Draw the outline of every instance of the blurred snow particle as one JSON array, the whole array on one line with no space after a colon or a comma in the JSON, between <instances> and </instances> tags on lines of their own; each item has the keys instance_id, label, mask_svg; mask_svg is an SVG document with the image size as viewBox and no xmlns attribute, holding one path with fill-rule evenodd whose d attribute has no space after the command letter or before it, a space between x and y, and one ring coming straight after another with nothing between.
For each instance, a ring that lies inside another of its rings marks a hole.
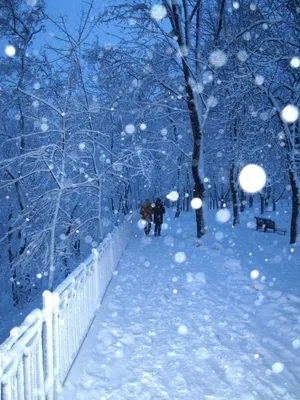
<instances>
[{"instance_id":1,"label":"blurred snow particle","mask_svg":"<svg viewBox=\"0 0 300 400\"><path fill-rule=\"evenodd\" d=\"M237 55L238 60L242 62L246 62L249 56L248 55L246 51L244 50L240 50Z\"/></svg>"},{"instance_id":2,"label":"blurred snow particle","mask_svg":"<svg viewBox=\"0 0 300 400\"><path fill-rule=\"evenodd\" d=\"M190 272L189 271L186 275L186 279L188 283L192 283L194 280L192 276L192 273Z\"/></svg>"},{"instance_id":3,"label":"blurred snow particle","mask_svg":"<svg viewBox=\"0 0 300 400\"><path fill-rule=\"evenodd\" d=\"M252 270L250 274L251 278L253 279L257 279L259 276L259 271L257 270Z\"/></svg>"},{"instance_id":4,"label":"blurred snow particle","mask_svg":"<svg viewBox=\"0 0 300 400\"><path fill-rule=\"evenodd\" d=\"M249 193L255 193L259 191L265 186L266 180L266 174L263 168L255 164L249 164L243 168L239 176L239 183L243 190Z\"/></svg>"},{"instance_id":5,"label":"blurred snow particle","mask_svg":"<svg viewBox=\"0 0 300 400\"><path fill-rule=\"evenodd\" d=\"M284 365L282 363L278 362L277 362L272 365L272 369L273 373L281 373L283 371L284 367Z\"/></svg>"},{"instance_id":6,"label":"blurred snow particle","mask_svg":"<svg viewBox=\"0 0 300 400\"><path fill-rule=\"evenodd\" d=\"M126 124L125 131L125 132L129 134L133 134L135 131L135 126L132 124L128 124L127 126Z\"/></svg>"},{"instance_id":7,"label":"blurred snow particle","mask_svg":"<svg viewBox=\"0 0 300 400\"><path fill-rule=\"evenodd\" d=\"M33 86L35 90L41 89L40 88L41 86L39 82L34 83L34 86Z\"/></svg>"},{"instance_id":8,"label":"blurred snow particle","mask_svg":"<svg viewBox=\"0 0 300 400\"><path fill-rule=\"evenodd\" d=\"M85 237L85 242L87 243L91 243L93 241L92 236L88 235L86 236Z\"/></svg>"},{"instance_id":9,"label":"blurred snow particle","mask_svg":"<svg viewBox=\"0 0 300 400\"><path fill-rule=\"evenodd\" d=\"M131 83L133 87L137 88L140 87L140 81L138 79L134 78L132 81L132 83Z\"/></svg>"},{"instance_id":10,"label":"blurred snow particle","mask_svg":"<svg viewBox=\"0 0 300 400\"><path fill-rule=\"evenodd\" d=\"M200 209L202 205L202 200L199 198L196 197L192 199L191 203L191 207L194 209Z\"/></svg>"},{"instance_id":11,"label":"blurred snow particle","mask_svg":"<svg viewBox=\"0 0 300 400\"><path fill-rule=\"evenodd\" d=\"M11 57L15 56L16 52L16 50L14 46L12 45L7 45L5 48L5 52L7 56Z\"/></svg>"},{"instance_id":12,"label":"blurred snow particle","mask_svg":"<svg viewBox=\"0 0 300 400\"><path fill-rule=\"evenodd\" d=\"M218 102L217 98L213 96L209 96L207 100L207 106L211 108L214 108L218 103Z\"/></svg>"},{"instance_id":13,"label":"blurred snow particle","mask_svg":"<svg viewBox=\"0 0 300 400\"><path fill-rule=\"evenodd\" d=\"M118 349L115 353L115 357L118 358L123 358L124 356L124 351L122 349Z\"/></svg>"},{"instance_id":14,"label":"blurred snow particle","mask_svg":"<svg viewBox=\"0 0 300 400\"><path fill-rule=\"evenodd\" d=\"M299 339L295 339L292 343L293 348L296 349L300 348L300 340Z\"/></svg>"},{"instance_id":15,"label":"blurred snow particle","mask_svg":"<svg viewBox=\"0 0 300 400\"><path fill-rule=\"evenodd\" d=\"M204 85L208 84L212 82L214 78L212 73L209 71L205 71L203 74L203 79L202 77L203 83Z\"/></svg>"},{"instance_id":16,"label":"blurred snow particle","mask_svg":"<svg viewBox=\"0 0 300 400\"><path fill-rule=\"evenodd\" d=\"M27 5L33 7L35 7L37 4L37 0L26 0Z\"/></svg>"},{"instance_id":17,"label":"blurred snow particle","mask_svg":"<svg viewBox=\"0 0 300 400\"><path fill-rule=\"evenodd\" d=\"M35 108L39 107L39 101L38 100L34 100L32 104L34 108L35 106Z\"/></svg>"},{"instance_id":18,"label":"blurred snow particle","mask_svg":"<svg viewBox=\"0 0 300 400\"><path fill-rule=\"evenodd\" d=\"M215 238L220 241L224 238L224 234L223 233L218 231L217 233L216 231Z\"/></svg>"},{"instance_id":19,"label":"blurred snow particle","mask_svg":"<svg viewBox=\"0 0 300 400\"><path fill-rule=\"evenodd\" d=\"M239 2L235 1L233 3L233 9L237 10L238 8L239 10L240 6Z\"/></svg>"},{"instance_id":20,"label":"blurred snow particle","mask_svg":"<svg viewBox=\"0 0 300 400\"><path fill-rule=\"evenodd\" d=\"M180 327L179 325L178 332L180 335L187 335L188 331L188 329L185 325L181 325Z\"/></svg>"},{"instance_id":21,"label":"blurred snow particle","mask_svg":"<svg viewBox=\"0 0 300 400\"><path fill-rule=\"evenodd\" d=\"M247 228L249 229L253 229L257 226L256 225L255 221L251 221L247 222Z\"/></svg>"},{"instance_id":22,"label":"blurred snow particle","mask_svg":"<svg viewBox=\"0 0 300 400\"><path fill-rule=\"evenodd\" d=\"M219 210L216 215L216 220L221 223L227 223L230 218L230 211L226 208L222 208L224 209Z\"/></svg>"},{"instance_id":23,"label":"blurred snow particle","mask_svg":"<svg viewBox=\"0 0 300 400\"><path fill-rule=\"evenodd\" d=\"M223 51L218 49L212 52L209 57L209 62L216 68L220 68L227 64L227 56Z\"/></svg>"},{"instance_id":24,"label":"blurred snow particle","mask_svg":"<svg viewBox=\"0 0 300 400\"><path fill-rule=\"evenodd\" d=\"M82 142L81 143L80 142L78 146L80 150L84 150L86 146L86 144Z\"/></svg>"},{"instance_id":25,"label":"blurred snow particle","mask_svg":"<svg viewBox=\"0 0 300 400\"><path fill-rule=\"evenodd\" d=\"M164 127L161 131L161 135L164 136L166 136L168 132L169 131L165 128Z\"/></svg>"},{"instance_id":26,"label":"blurred snow particle","mask_svg":"<svg viewBox=\"0 0 300 400\"><path fill-rule=\"evenodd\" d=\"M258 355L257 353L253 355L254 359L258 359L259 357L259 353Z\"/></svg>"},{"instance_id":27,"label":"blurred snow particle","mask_svg":"<svg viewBox=\"0 0 300 400\"><path fill-rule=\"evenodd\" d=\"M128 22L129 26L133 26L136 25L136 20L132 18L131 19L130 18Z\"/></svg>"},{"instance_id":28,"label":"blurred snow particle","mask_svg":"<svg viewBox=\"0 0 300 400\"><path fill-rule=\"evenodd\" d=\"M241 267L240 261L237 259L228 259L230 260L226 260L224 264L224 268L229 270L236 271L240 269Z\"/></svg>"},{"instance_id":29,"label":"blurred snow particle","mask_svg":"<svg viewBox=\"0 0 300 400\"><path fill-rule=\"evenodd\" d=\"M248 31L243 34L243 39L246 41L250 41L251 39L251 33Z\"/></svg>"},{"instance_id":30,"label":"blurred snow particle","mask_svg":"<svg viewBox=\"0 0 300 400\"><path fill-rule=\"evenodd\" d=\"M141 123L140 126L140 130L144 131L145 129L146 131L147 125L145 123Z\"/></svg>"},{"instance_id":31,"label":"blurred snow particle","mask_svg":"<svg viewBox=\"0 0 300 400\"><path fill-rule=\"evenodd\" d=\"M264 77L261 75L256 75L255 78L255 83L260 86L263 85L264 81Z\"/></svg>"},{"instance_id":32,"label":"blurred snow particle","mask_svg":"<svg viewBox=\"0 0 300 400\"><path fill-rule=\"evenodd\" d=\"M192 86L192 90L197 93L202 93L204 91L204 87L202 83L194 83Z\"/></svg>"},{"instance_id":33,"label":"blurred snow particle","mask_svg":"<svg viewBox=\"0 0 300 400\"><path fill-rule=\"evenodd\" d=\"M186 260L186 256L184 252L177 252L174 257L174 260L178 263L182 263Z\"/></svg>"},{"instance_id":34,"label":"blurred snow particle","mask_svg":"<svg viewBox=\"0 0 300 400\"><path fill-rule=\"evenodd\" d=\"M39 279L42 279L43 275L40 273L39 273L35 276Z\"/></svg>"},{"instance_id":35,"label":"blurred snow particle","mask_svg":"<svg viewBox=\"0 0 300 400\"><path fill-rule=\"evenodd\" d=\"M293 57L290 63L291 67L294 68L299 68L300 66L300 58L298 57Z\"/></svg>"},{"instance_id":36,"label":"blurred snow particle","mask_svg":"<svg viewBox=\"0 0 300 400\"><path fill-rule=\"evenodd\" d=\"M112 166L115 171L119 172L123 171L123 163L119 162L114 162Z\"/></svg>"},{"instance_id":37,"label":"blurred snow particle","mask_svg":"<svg viewBox=\"0 0 300 400\"><path fill-rule=\"evenodd\" d=\"M255 3L251 3L250 5L250 9L251 11L255 11L257 9L257 5Z\"/></svg>"},{"instance_id":38,"label":"blurred snow particle","mask_svg":"<svg viewBox=\"0 0 300 400\"><path fill-rule=\"evenodd\" d=\"M299 111L297 107L293 105L289 104L291 105L287 105L281 112L281 117L284 122L289 123L293 123L298 119L299 115Z\"/></svg>"},{"instance_id":39,"label":"blurred snow particle","mask_svg":"<svg viewBox=\"0 0 300 400\"><path fill-rule=\"evenodd\" d=\"M204 273L202 272L198 272L197 274L196 272L195 279L196 281L201 284L205 284L206 282L206 277Z\"/></svg>"},{"instance_id":40,"label":"blurred snow particle","mask_svg":"<svg viewBox=\"0 0 300 400\"><path fill-rule=\"evenodd\" d=\"M141 219L137 222L139 223L137 224L140 229L144 229L144 228L146 225L146 221Z\"/></svg>"},{"instance_id":41,"label":"blurred snow particle","mask_svg":"<svg viewBox=\"0 0 300 400\"><path fill-rule=\"evenodd\" d=\"M167 12L166 8L162 5L154 5L151 9L150 14L152 19L157 20L155 21L160 21L166 17L167 13Z\"/></svg>"},{"instance_id":42,"label":"blurred snow particle","mask_svg":"<svg viewBox=\"0 0 300 400\"><path fill-rule=\"evenodd\" d=\"M173 202L177 201L179 197L179 193L176 191L172 191L166 196L167 198L168 199Z\"/></svg>"},{"instance_id":43,"label":"blurred snow particle","mask_svg":"<svg viewBox=\"0 0 300 400\"><path fill-rule=\"evenodd\" d=\"M48 124L46 123L42 123L40 127L41 127L42 132L46 132L49 128Z\"/></svg>"},{"instance_id":44,"label":"blurred snow particle","mask_svg":"<svg viewBox=\"0 0 300 400\"><path fill-rule=\"evenodd\" d=\"M188 49L185 45L181 45L183 46L180 46L177 52L177 57L181 58L182 57L186 57L188 54Z\"/></svg>"}]
</instances>

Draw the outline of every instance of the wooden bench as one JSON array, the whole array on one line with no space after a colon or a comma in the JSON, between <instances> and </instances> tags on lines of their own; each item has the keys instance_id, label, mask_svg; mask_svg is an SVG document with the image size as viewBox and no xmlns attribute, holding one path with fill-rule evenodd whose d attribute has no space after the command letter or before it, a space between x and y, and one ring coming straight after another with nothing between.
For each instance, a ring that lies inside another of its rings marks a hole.
<instances>
[{"instance_id":1,"label":"wooden bench","mask_svg":"<svg viewBox=\"0 0 300 400\"><path fill-rule=\"evenodd\" d=\"M268 218L259 217L255 217L256 221L256 230L259 230L259 228L263 228L265 233L266 232L268 228L269 229L273 230L273 232L279 232L284 234L285 236L286 230L282 229L277 227L275 221L272 220Z\"/></svg>"}]
</instances>

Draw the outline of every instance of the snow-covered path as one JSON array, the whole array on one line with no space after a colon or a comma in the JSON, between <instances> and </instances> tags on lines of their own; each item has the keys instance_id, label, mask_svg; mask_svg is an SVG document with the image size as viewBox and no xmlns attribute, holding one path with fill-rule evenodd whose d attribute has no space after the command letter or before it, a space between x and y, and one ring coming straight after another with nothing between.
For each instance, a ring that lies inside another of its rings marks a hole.
<instances>
[{"instance_id":1,"label":"snow-covered path","mask_svg":"<svg viewBox=\"0 0 300 400\"><path fill-rule=\"evenodd\" d=\"M129 399L150 400L168 399L173 400L274 400L279 399L300 400L300 307L299 268L295 266L299 260L299 248L294 249L293 258L290 257L288 238L273 234L266 234L240 227L234 233L230 225L222 225L222 234L206 236L199 247L195 245L193 215L183 215L179 221L172 219L166 220L169 226L160 238L152 237L145 239L140 232L131 242L122 258L117 272L61 394L61 399L104 400L125 400ZM255 268L266 276L253 280L249 274ZM262 266L262 252L257 249L264 245L263 258L269 253L269 262ZM178 264L173 257L179 252L175 258L180 261L186 256L186 261ZM289 274L282 273L283 265L289 270ZM276 263L276 257L281 257L282 264ZM287 256L283 259L283 247ZM285 280L278 282L284 274Z\"/></svg>"}]
</instances>

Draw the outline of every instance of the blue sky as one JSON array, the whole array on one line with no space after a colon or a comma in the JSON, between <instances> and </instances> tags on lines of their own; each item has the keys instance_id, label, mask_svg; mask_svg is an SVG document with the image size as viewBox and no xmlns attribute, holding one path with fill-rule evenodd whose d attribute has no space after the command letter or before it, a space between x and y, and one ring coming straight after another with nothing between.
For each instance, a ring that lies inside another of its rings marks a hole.
<instances>
[{"instance_id":1,"label":"blue sky","mask_svg":"<svg viewBox=\"0 0 300 400\"><path fill-rule=\"evenodd\" d=\"M71 31L76 29L79 20L80 14L83 9L87 9L86 1L81 0L46 0L46 12L55 20L60 14L66 16L67 20L67 24ZM43 33L39 34L32 47L31 46L31 51L38 51L40 47L44 44L46 40L51 42L52 38L51 35L57 31L55 27L51 26L51 24L47 24L46 29L46 33L42 34ZM109 42L116 43L116 39L108 35L99 27L96 33L104 43ZM106 5L110 3L106 2L103 2L100 0L95 0L95 10L91 15L96 15L103 10ZM2 39L4 40L0 40L0 55L5 57L5 48L8 43L6 39ZM104 27L102 28L106 30L110 28ZM112 28L111 30L112 34L114 31Z\"/></svg>"}]
</instances>

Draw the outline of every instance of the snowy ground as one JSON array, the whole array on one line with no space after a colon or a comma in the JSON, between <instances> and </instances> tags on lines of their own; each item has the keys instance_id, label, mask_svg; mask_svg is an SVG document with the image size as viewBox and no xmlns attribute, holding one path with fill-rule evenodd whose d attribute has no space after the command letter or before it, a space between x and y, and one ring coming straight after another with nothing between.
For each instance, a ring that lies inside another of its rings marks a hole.
<instances>
[{"instance_id":1,"label":"snowy ground","mask_svg":"<svg viewBox=\"0 0 300 400\"><path fill-rule=\"evenodd\" d=\"M61 399L104 400L150 399L191 400L295 400L300 399L300 247L289 245L288 235L284 236L272 233L255 232L252 225L253 214L244 215L241 227L234 229L228 224L221 224L215 221L215 212L209 212L210 231L198 247L194 237L194 214L183 214L178 220L167 218L168 227L161 238L152 237L145 239L140 231L132 241L122 257L119 267L96 318L61 394ZM282 227L287 227L287 216L283 214L276 217ZM253 280L250 275L253 270L259 271L259 277Z\"/></svg>"}]
</instances>

